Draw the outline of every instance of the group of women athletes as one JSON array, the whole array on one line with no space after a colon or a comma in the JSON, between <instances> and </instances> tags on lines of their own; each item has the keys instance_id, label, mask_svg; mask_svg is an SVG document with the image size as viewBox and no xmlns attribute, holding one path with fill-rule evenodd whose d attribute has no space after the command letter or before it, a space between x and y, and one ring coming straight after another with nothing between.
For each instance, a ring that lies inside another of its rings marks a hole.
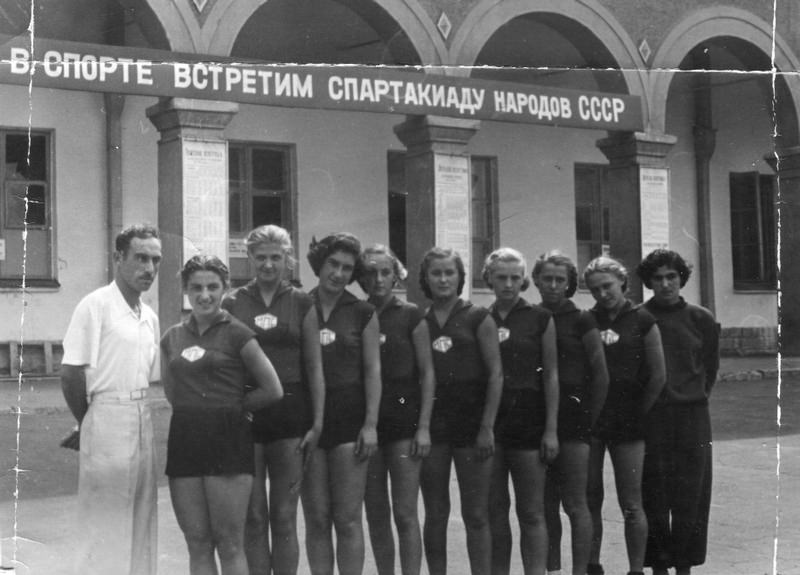
<instances>
[{"instance_id":1,"label":"group of women athletes","mask_svg":"<svg viewBox=\"0 0 800 575\"><path fill-rule=\"evenodd\" d=\"M716 375L717 326L708 310L687 304L679 295L691 270L679 254L661 249L647 256L636 271L655 296L642 307L626 299L628 273L621 263L605 255L592 261L582 275L597 304L591 311L580 311L570 299L578 286L578 272L572 260L555 251L539 257L531 276L542 297L538 306L520 296L530 282L525 256L511 248L499 248L486 259L482 275L496 297L488 310L460 298L467 274L458 252L434 247L420 261L419 284L431 303L426 311L397 298L392 290L407 276L404 266L385 245L363 247L354 235L339 232L311 242L307 256L319 284L307 294L290 282L296 262L289 233L278 226L261 226L246 236L247 250L257 277L228 295L228 270L216 257L194 256L182 269L182 281L192 312L186 321L167 330L162 340L162 377L173 411L168 441L167 473L175 513L188 545L192 574L217 573L217 557L223 574L296 574L298 566L297 503L302 498L308 563L312 574L361 574L364 565L363 504L379 575L394 573L395 553L392 519L397 529L402 574L420 574L423 548L430 575L446 573L451 463L455 463L471 573L500 575L510 571L511 546L509 476L514 487L524 573L560 571L560 504L571 521L573 575L600 574L604 452L610 451L624 524L631 573L641 573L646 563L659 575L672 566L681 575L704 560L710 489L710 435L707 400ZM368 300L357 299L346 287L357 280ZM426 517L421 531L417 512L420 491Z\"/></svg>"}]
</instances>

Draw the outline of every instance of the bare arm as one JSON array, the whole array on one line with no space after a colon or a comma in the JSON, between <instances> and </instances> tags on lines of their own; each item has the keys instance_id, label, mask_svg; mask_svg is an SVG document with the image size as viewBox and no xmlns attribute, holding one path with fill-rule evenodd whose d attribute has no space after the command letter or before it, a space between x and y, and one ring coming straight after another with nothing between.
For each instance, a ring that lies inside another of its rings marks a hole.
<instances>
[{"instance_id":1,"label":"bare arm","mask_svg":"<svg viewBox=\"0 0 800 575\"><path fill-rule=\"evenodd\" d=\"M303 355L312 409L313 421L311 429L307 432L300 445L300 449L305 449L307 457L311 451L316 446L323 427L325 392L324 375L322 365L322 358L318 332L319 328L315 309L312 307L305 316L302 327L303 339Z\"/></svg>"},{"instance_id":2,"label":"bare arm","mask_svg":"<svg viewBox=\"0 0 800 575\"><path fill-rule=\"evenodd\" d=\"M590 402L591 424L594 425L604 405L608 391L609 381L609 377L605 359L605 354L602 341L598 329L594 328L582 335L582 342L588 358L592 376L590 384Z\"/></svg>"},{"instance_id":3,"label":"bare arm","mask_svg":"<svg viewBox=\"0 0 800 575\"><path fill-rule=\"evenodd\" d=\"M173 404L173 397L174 383L169 372L169 359L162 346L161 353L161 380L166 398L170 404Z\"/></svg>"},{"instance_id":4,"label":"bare arm","mask_svg":"<svg viewBox=\"0 0 800 575\"><path fill-rule=\"evenodd\" d=\"M420 380L421 394L420 412L417 431L412 449L412 455L419 457L425 457L429 454L431 445L430 432L430 425L436 384L431 349L430 333L426 321L422 320L416 327L412 334Z\"/></svg>"},{"instance_id":5,"label":"bare arm","mask_svg":"<svg viewBox=\"0 0 800 575\"><path fill-rule=\"evenodd\" d=\"M247 369L254 378L257 385L256 389L246 394L243 401L243 407L249 411L253 411L264 408L280 400L283 396L283 391L278 376L269 360L259 346L255 338L250 338L241 350L240 355Z\"/></svg>"},{"instance_id":6,"label":"bare arm","mask_svg":"<svg viewBox=\"0 0 800 575\"><path fill-rule=\"evenodd\" d=\"M558 454L557 422L559 402L558 358L557 353L555 323L551 317L543 335L542 346L543 386L544 390L546 414L545 429L541 444L540 453L542 460L548 462L554 460Z\"/></svg>"},{"instance_id":7,"label":"bare arm","mask_svg":"<svg viewBox=\"0 0 800 575\"><path fill-rule=\"evenodd\" d=\"M647 413L653 406L661 393L666 381L665 363L660 333L657 325L653 325L649 331L645 336L645 357L647 364L649 376L648 380L644 387L643 394L643 403L642 405L643 413Z\"/></svg>"},{"instance_id":8,"label":"bare arm","mask_svg":"<svg viewBox=\"0 0 800 575\"><path fill-rule=\"evenodd\" d=\"M88 402L86 389L85 366L80 366L66 365L62 364L61 369L61 383L63 395L70 410L80 425L88 409Z\"/></svg>"},{"instance_id":9,"label":"bare arm","mask_svg":"<svg viewBox=\"0 0 800 575\"><path fill-rule=\"evenodd\" d=\"M364 370L364 381L366 400L366 411L365 420L359 435L355 452L363 458L369 458L377 447L377 426L382 388L381 377L380 350L380 335L377 314L374 314L362 332L362 358Z\"/></svg>"},{"instance_id":10,"label":"bare arm","mask_svg":"<svg viewBox=\"0 0 800 575\"><path fill-rule=\"evenodd\" d=\"M487 316L482 322L478 328L477 334L482 356L488 372L488 380L485 401L477 443L480 456L484 458L491 456L494 452L494 425L501 398L503 383L503 377L502 364L497 333L497 326L491 316Z\"/></svg>"}]
</instances>

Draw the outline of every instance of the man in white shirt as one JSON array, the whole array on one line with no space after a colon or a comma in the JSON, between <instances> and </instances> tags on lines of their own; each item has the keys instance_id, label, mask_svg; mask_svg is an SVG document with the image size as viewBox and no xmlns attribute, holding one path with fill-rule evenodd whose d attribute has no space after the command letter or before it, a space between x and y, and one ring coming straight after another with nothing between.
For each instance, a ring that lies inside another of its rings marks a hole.
<instances>
[{"instance_id":1,"label":"man in white shirt","mask_svg":"<svg viewBox=\"0 0 800 575\"><path fill-rule=\"evenodd\" d=\"M149 382L159 380L159 323L156 313L141 301L140 295L149 289L155 279L161 259L161 245L156 228L136 224L124 230L115 238L115 280L84 297L75 309L63 342L64 353L61 370L62 388L67 404L80 425L80 464L78 503L79 525L77 574L153 575L157 568L157 474L150 406L146 399Z\"/></svg>"}]
</instances>

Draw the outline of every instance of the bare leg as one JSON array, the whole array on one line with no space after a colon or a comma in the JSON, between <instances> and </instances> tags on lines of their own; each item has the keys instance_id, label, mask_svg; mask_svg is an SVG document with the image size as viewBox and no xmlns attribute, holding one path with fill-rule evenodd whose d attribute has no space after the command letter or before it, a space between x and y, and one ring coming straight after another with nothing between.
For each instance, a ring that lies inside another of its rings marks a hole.
<instances>
[{"instance_id":1,"label":"bare leg","mask_svg":"<svg viewBox=\"0 0 800 575\"><path fill-rule=\"evenodd\" d=\"M644 440L639 441L621 442L609 447L614 471L617 494L624 519L625 527L625 537L630 567L630 571L639 572L643 570L644 558L647 539L647 520L642 505L641 489L644 454Z\"/></svg>"},{"instance_id":2,"label":"bare leg","mask_svg":"<svg viewBox=\"0 0 800 575\"><path fill-rule=\"evenodd\" d=\"M394 571L395 556L394 539L391 523L391 508L388 489L388 474L384 452L388 450L385 445L375 452L369 460L368 475L365 496L365 507L370 539L377 568L378 575L392 575Z\"/></svg>"},{"instance_id":3,"label":"bare leg","mask_svg":"<svg viewBox=\"0 0 800 575\"><path fill-rule=\"evenodd\" d=\"M418 510L418 500L421 460L410 456L412 439L400 441L387 445L388 461L391 478L392 500L393 514L398 533L401 565L402 575L419 575L421 567L422 547Z\"/></svg>"},{"instance_id":4,"label":"bare leg","mask_svg":"<svg viewBox=\"0 0 800 575\"><path fill-rule=\"evenodd\" d=\"M540 458L538 450L507 450L507 458L515 491L516 509L520 527L520 544L525 575L539 575L545 571L547 548L547 534L544 513L544 487L546 467Z\"/></svg>"},{"instance_id":5,"label":"bare leg","mask_svg":"<svg viewBox=\"0 0 800 575\"><path fill-rule=\"evenodd\" d=\"M328 473L327 455L324 450L317 448L312 453L305 472L305 478L302 485L302 500L306 529L306 549L309 565L312 575L333 575L334 561Z\"/></svg>"},{"instance_id":6,"label":"bare leg","mask_svg":"<svg viewBox=\"0 0 800 575\"><path fill-rule=\"evenodd\" d=\"M269 536L269 511L266 487L266 463L264 451L264 445L256 443L254 447L255 472L248 510L245 532L245 550L251 575L270 575L271 570Z\"/></svg>"},{"instance_id":7,"label":"bare leg","mask_svg":"<svg viewBox=\"0 0 800 575\"><path fill-rule=\"evenodd\" d=\"M579 441L569 441L561 444L557 472L565 511L570 519L572 542L572 575L585 575L589 557L592 538L592 521L587 502L587 477L590 445Z\"/></svg>"},{"instance_id":8,"label":"bare leg","mask_svg":"<svg viewBox=\"0 0 800 575\"><path fill-rule=\"evenodd\" d=\"M563 447L561 447L559 455L555 462L547 470L545 484L545 514L548 536L547 571L559 571L561 567L561 551L562 527L560 514L561 500L560 480L558 476L558 470L563 453Z\"/></svg>"},{"instance_id":9,"label":"bare leg","mask_svg":"<svg viewBox=\"0 0 800 575\"><path fill-rule=\"evenodd\" d=\"M604 442L592 437L590 445L590 451L587 492L587 502L591 516L593 531L590 550L589 563L596 565L600 563L600 557L603 533L602 509L604 497L603 471L606 446Z\"/></svg>"},{"instance_id":10,"label":"bare leg","mask_svg":"<svg viewBox=\"0 0 800 575\"><path fill-rule=\"evenodd\" d=\"M272 535L272 575L293 575L297 573L299 558L299 548L297 532L297 508L300 484L303 474L303 455L299 448L302 438L290 438L275 441L265 446L265 450L270 486L269 494L270 524ZM251 570L251 575L256 575L256 572Z\"/></svg>"},{"instance_id":11,"label":"bare leg","mask_svg":"<svg viewBox=\"0 0 800 575\"><path fill-rule=\"evenodd\" d=\"M247 474L220 476L207 476L203 478L208 506L210 524L217 553L219 558L222 575L248 575L249 573L244 546L244 534L248 505L252 488L252 476Z\"/></svg>"},{"instance_id":12,"label":"bare leg","mask_svg":"<svg viewBox=\"0 0 800 575\"><path fill-rule=\"evenodd\" d=\"M489 517L492 543L492 564L491 571L492 575L508 575L510 571L510 563L512 548L512 536L509 517L510 507L509 478L509 470L506 457L507 453L501 444L495 444L495 451L492 461L492 471L490 495Z\"/></svg>"},{"instance_id":13,"label":"bare leg","mask_svg":"<svg viewBox=\"0 0 800 575\"><path fill-rule=\"evenodd\" d=\"M172 503L178 524L183 532L189 552L189 566L191 575L218 575L214 552L214 542L210 522L210 516L202 477L169 478L169 486Z\"/></svg>"},{"instance_id":14,"label":"bare leg","mask_svg":"<svg viewBox=\"0 0 800 575\"><path fill-rule=\"evenodd\" d=\"M355 456L355 442L338 445L327 452L330 483L329 485L332 517L337 541L336 554L339 575L359 575L363 572L364 558L364 542L362 520L362 513L367 475L368 461Z\"/></svg>"},{"instance_id":15,"label":"bare leg","mask_svg":"<svg viewBox=\"0 0 800 575\"><path fill-rule=\"evenodd\" d=\"M476 447L454 449L453 457L460 491L462 516L464 521L467 538L467 548L470 561L472 575L481 575L491 572L491 534L489 526L489 489L491 480L492 458L480 459Z\"/></svg>"},{"instance_id":16,"label":"bare leg","mask_svg":"<svg viewBox=\"0 0 800 575\"><path fill-rule=\"evenodd\" d=\"M430 575L445 575L447 564L447 527L450 511L449 487L452 450L449 445L442 443L432 444L429 456L422 463L420 483L425 509L424 534L424 543L426 558Z\"/></svg>"}]
</instances>

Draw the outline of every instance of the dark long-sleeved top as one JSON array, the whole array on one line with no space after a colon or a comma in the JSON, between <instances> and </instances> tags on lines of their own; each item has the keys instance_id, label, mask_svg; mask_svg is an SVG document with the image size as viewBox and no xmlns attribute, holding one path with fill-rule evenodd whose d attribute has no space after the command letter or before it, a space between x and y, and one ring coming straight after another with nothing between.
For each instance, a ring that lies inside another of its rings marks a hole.
<instances>
[{"instance_id":1,"label":"dark long-sleeved top","mask_svg":"<svg viewBox=\"0 0 800 575\"><path fill-rule=\"evenodd\" d=\"M710 311L702 307L687 303L682 297L677 304L666 306L658 304L653 298L646 302L644 307L656 318L661 334L666 366L667 380L659 401L665 403L692 403L706 401L715 382L719 366L719 326Z\"/></svg>"}]
</instances>

